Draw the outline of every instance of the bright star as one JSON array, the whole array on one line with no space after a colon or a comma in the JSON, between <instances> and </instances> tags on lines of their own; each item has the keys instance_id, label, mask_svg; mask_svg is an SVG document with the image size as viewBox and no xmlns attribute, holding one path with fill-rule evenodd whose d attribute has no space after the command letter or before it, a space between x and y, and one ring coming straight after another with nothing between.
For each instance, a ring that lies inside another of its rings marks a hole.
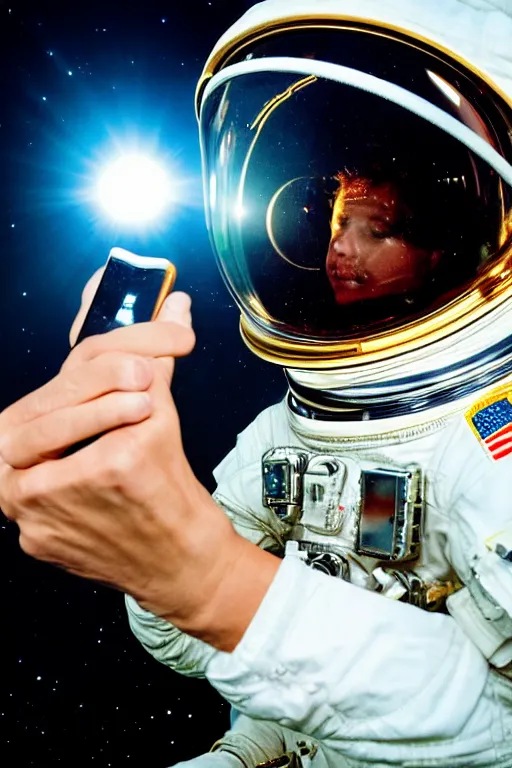
<instances>
[{"instance_id":1,"label":"bright star","mask_svg":"<svg viewBox=\"0 0 512 768\"><path fill-rule=\"evenodd\" d=\"M161 215L172 199L170 179L164 167L151 157L138 154L126 154L119 157L104 169L99 178L97 189L98 199L105 211L114 219L122 223L138 225L152 221Z\"/></svg>"}]
</instances>

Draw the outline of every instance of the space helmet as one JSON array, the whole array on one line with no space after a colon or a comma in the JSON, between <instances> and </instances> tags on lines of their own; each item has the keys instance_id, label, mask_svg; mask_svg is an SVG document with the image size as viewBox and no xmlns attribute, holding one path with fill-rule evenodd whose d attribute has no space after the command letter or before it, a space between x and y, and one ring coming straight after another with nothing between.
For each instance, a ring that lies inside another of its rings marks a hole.
<instances>
[{"instance_id":1,"label":"space helmet","mask_svg":"<svg viewBox=\"0 0 512 768\"><path fill-rule=\"evenodd\" d=\"M465 0L313 0L267 0L256 5L222 37L207 62L197 92L207 224L220 270L241 311L241 335L251 351L286 368L294 394L305 404L335 411L352 403L367 418L425 408L468 395L512 373L512 266L512 71L504 69L512 32L512 11L500 0L475 3Z\"/></svg>"}]
</instances>

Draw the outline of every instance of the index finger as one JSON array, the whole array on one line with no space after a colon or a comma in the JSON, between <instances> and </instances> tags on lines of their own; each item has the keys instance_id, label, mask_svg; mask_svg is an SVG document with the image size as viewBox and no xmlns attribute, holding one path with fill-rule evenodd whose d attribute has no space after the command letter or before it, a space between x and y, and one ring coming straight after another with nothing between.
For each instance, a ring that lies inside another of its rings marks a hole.
<instances>
[{"instance_id":1,"label":"index finger","mask_svg":"<svg viewBox=\"0 0 512 768\"><path fill-rule=\"evenodd\" d=\"M111 352L122 352L148 358L173 358L188 355L192 350L195 344L195 335L191 327L185 326L175 322L153 322L139 323L132 325L118 328L103 334L87 337L77 346L73 349L62 367L61 371L67 371L99 356Z\"/></svg>"},{"instance_id":2,"label":"index finger","mask_svg":"<svg viewBox=\"0 0 512 768\"><path fill-rule=\"evenodd\" d=\"M128 392L145 391L151 384L153 377L152 367L147 359L132 355L112 353L108 355L99 356L92 361L59 374L41 387L30 393L13 404L0 414L0 434L18 425L32 421L51 412L79 405L112 392Z\"/></svg>"}]
</instances>

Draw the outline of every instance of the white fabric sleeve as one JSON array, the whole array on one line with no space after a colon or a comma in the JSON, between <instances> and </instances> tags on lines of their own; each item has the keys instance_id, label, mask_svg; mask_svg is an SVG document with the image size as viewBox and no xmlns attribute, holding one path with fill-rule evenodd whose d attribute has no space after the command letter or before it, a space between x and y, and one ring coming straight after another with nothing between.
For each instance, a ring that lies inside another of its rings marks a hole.
<instances>
[{"instance_id":1,"label":"white fabric sleeve","mask_svg":"<svg viewBox=\"0 0 512 768\"><path fill-rule=\"evenodd\" d=\"M216 653L210 658L206 676L219 693L241 712L252 717L270 720L322 741L325 746L338 749L348 756L365 757L369 742L379 742L378 756L383 760L389 754L396 758L396 746L405 743L404 759L412 741L455 739L469 728L472 739L484 738L490 727L490 716L480 704L489 673L486 661L449 616L429 613L408 605L396 602L313 570L293 558L285 558L251 625L233 653ZM425 756L432 756L431 745Z\"/></svg>"},{"instance_id":2,"label":"white fabric sleeve","mask_svg":"<svg viewBox=\"0 0 512 768\"><path fill-rule=\"evenodd\" d=\"M319 746L308 740L301 734L268 721L255 720L240 714L234 724L213 746L210 752L192 760L180 763L175 768L218 768L232 766L240 768L251 768L291 754L315 757L313 762L304 758L302 764L319 768L328 768L329 764ZM339 755L333 764L339 767Z\"/></svg>"},{"instance_id":3,"label":"white fabric sleeve","mask_svg":"<svg viewBox=\"0 0 512 768\"><path fill-rule=\"evenodd\" d=\"M304 735L281 726L274 722L252 719L240 713L231 729L226 732L223 737L216 742L212 748L212 752L216 753L216 750L227 751L238 756L244 766L253 767L280 758L287 753L301 754L301 747L305 749L305 755L319 754L314 764L316 768L326 768L327 763L317 745L306 739Z\"/></svg>"},{"instance_id":4,"label":"white fabric sleeve","mask_svg":"<svg viewBox=\"0 0 512 768\"><path fill-rule=\"evenodd\" d=\"M141 608L137 602L130 596L125 596L125 601L130 627L133 633L142 645L155 659L179 673L189 677L204 678L206 666L216 650L198 639L185 634L165 620Z\"/></svg>"}]
</instances>

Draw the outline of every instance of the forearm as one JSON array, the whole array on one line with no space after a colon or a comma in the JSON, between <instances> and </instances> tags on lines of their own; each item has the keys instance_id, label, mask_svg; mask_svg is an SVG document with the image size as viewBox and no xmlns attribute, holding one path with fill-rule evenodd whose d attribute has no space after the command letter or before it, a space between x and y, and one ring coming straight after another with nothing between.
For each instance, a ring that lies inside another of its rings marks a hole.
<instances>
[{"instance_id":1,"label":"forearm","mask_svg":"<svg viewBox=\"0 0 512 768\"><path fill-rule=\"evenodd\" d=\"M279 560L247 543L250 556L256 551L258 558L249 557L238 564L243 572L239 574L237 570L232 570L233 580L226 583L230 585L217 594L215 601L208 604L208 611L195 619L195 636L175 626L164 618L144 609L131 596L126 596L126 606L131 630L147 651L163 664L184 675L203 678L207 664L217 650L232 650L243 636L280 564ZM241 590L234 589L236 583L246 586Z\"/></svg>"},{"instance_id":2,"label":"forearm","mask_svg":"<svg viewBox=\"0 0 512 768\"><path fill-rule=\"evenodd\" d=\"M192 519L181 535L180 547L183 551L183 567L175 578L168 578L169 566L165 540L158 543L159 560L155 562L155 573L149 581L134 581L134 589L128 591L142 608L164 619L182 631L207 643L221 651L232 651L239 642L257 611L280 565L280 559L262 550L236 533L231 523L217 504L200 487L198 502L202 507L197 526Z\"/></svg>"},{"instance_id":3,"label":"forearm","mask_svg":"<svg viewBox=\"0 0 512 768\"><path fill-rule=\"evenodd\" d=\"M224 560L225 578L219 579L217 589L203 605L201 609L187 625L182 627L184 631L221 651L230 652L234 650L244 635L257 612L280 567L281 559L257 547L234 533L230 557Z\"/></svg>"}]
</instances>

